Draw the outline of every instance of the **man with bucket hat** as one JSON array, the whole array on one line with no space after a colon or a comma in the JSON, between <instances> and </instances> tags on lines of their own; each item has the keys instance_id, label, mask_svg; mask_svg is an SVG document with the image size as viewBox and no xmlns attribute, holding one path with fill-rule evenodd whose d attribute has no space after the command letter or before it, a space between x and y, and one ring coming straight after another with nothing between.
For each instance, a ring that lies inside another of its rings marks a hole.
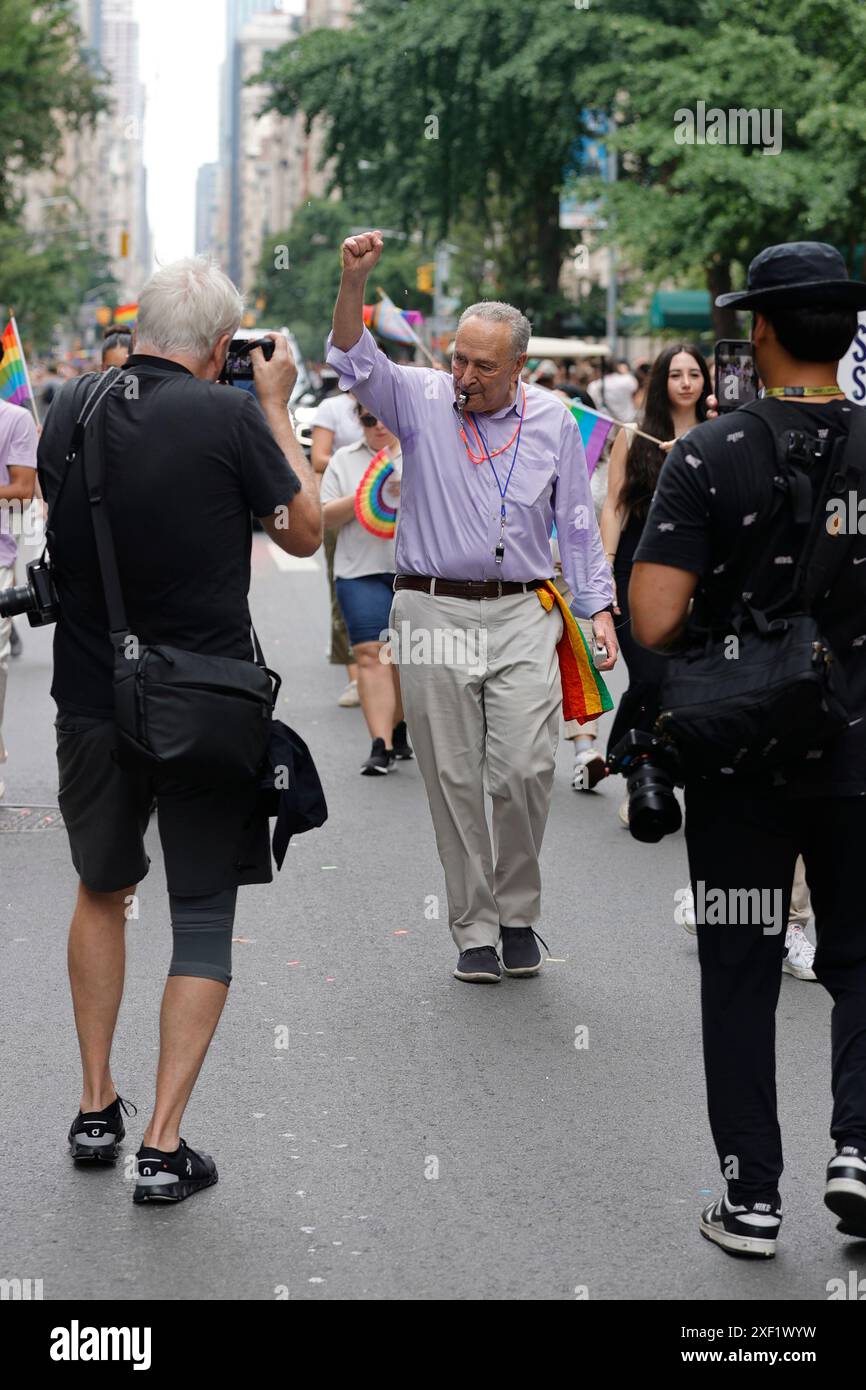
<instances>
[{"instance_id":1,"label":"man with bucket hat","mask_svg":"<svg viewBox=\"0 0 866 1390\"><path fill-rule=\"evenodd\" d=\"M726 766L698 773L682 758L691 884L701 905L698 923L704 1055L710 1123L726 1185L701 1214L700 1232L732 1255L774 1256L782 1217L779 1183L783 1167L775 1088L775 1015L795 861L802 853L814 907L818 942L814 969L832 998L832 1155L823 1197L844 1235L866 1237L866 924L863 920L860 866L866 833L866 499L866 438L866 415L846 400L836 380L837 367L857 331L857 310L866 308L866 284L851 281L839 251L822 243L796 242L766 248L750 263L746 290L721 295L715 303L753 311L751 339L764 399L698 426L675 445L663 467L629 587L635 637L659 652L685 645L691 661L700 631L742 632L741 613L755 618L752 653L767 633L793 630L787 616L801 612L820 625L822 660L835 672L833 730L825 728L823 695L814 721L794 722L793 735L805 751L788 759L767 757L773 739L742 749L749 772ZM740 678L738 640L728 638L731 680ZM774 630L760 625L772 609L781 615ZM837 496L844 473L859 485ZM829 584L811 582L816 573L833 575Z\"/></svg>"}]
</instances>

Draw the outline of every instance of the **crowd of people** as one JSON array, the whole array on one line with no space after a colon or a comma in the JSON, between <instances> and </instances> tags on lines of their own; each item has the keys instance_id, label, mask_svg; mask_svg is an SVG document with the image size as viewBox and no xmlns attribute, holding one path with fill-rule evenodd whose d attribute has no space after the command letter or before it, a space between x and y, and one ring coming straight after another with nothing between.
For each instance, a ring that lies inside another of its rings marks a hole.
<instances>
[{"instance_id":1,"label":"crowd of people","mask_svg":"<svg viewBox=\"0 0 866 1390\"><path fill-rule=\"evenodd\" d=\"M330 661L348 671L341 706L360 706L370 742L360 773L383 780L399 760L418 763L445 881L457 981L485 985L542 971L540 852L551 802L556 750L581 653L603 674L623 655L629 683L607 731L584 710L574 737L574 791L592 795L624 736L658 731L669 653L706 619L707 642L742 601L752 619L765 589L779 608L812 512L778 510L779 482L794 472L767 442L767 417L720 415L709 364L696 344L672 342L651 362L526 363L531 324L515 306L487 300L467 307L458 321L450 370L391 361L363 323L366 284L385 248L381 233L347 237L326 363L335 389L317 407L309 461L297 442L287 410L297 368L279 336L272 357L250 353L257 396L215 388L243 307L234 285L205 260L163 267L142 291L137 331L107 330L100 367L56 391L38 447L39 479L50 519L59 615L54 644L60 802L81 887L70 936L70 971L85 1085L68 1141L78 1161L113 1161L124 1134L124 1104L111 1081L110 1050L123 984L123 908L148 868L142 835L155 805L165 855L174 950L164 1001L156 1105L138 1154L136 1202L182 1200L217 1180L214 1161L179 1138L179 1123L227 997L237 887L271 879L266 819L254 791L220 790L183 767L130 764L113 758L119 628L110 626L90 511L101 499L87 467L96 446L130 465L110 472L111 518L130 634L235 662L252 660L249 607L251 516L289 554L325 553L332 601ZM846 1233L866 1234L866 970L852 865L866 783L862 614L861 555L853 553L826 612L826 633L847 680L846 728L831 743L816 712L813 747L746 779L684 768L689 889L682 924L698 937L709 1109L726 1190L701 1216L701 1233L732 1254L772 1256L781 1225L781 1144L775 1110L773 1020L781 973L824 984L833 996L833 1141L825 1199ZM750 266L747 290L726 299L754 312L753 345L765 394L814 441L814 459L851 467L848 444L860 427L835 378L866 296L830 247L797 243L770 248ZM0 415L0 499L28 499L35 489L35 430L11 429L7 406ZM752 918L721 929L703 913L708 891L737 892L778 891L786 931L772 934ZM606 458L590 479L573 401L615 423ZM134 378L136 411L125 411L116 384ZM191 497L200 523L192 546L184 523ZM819 950L805 936L813 889ZM744 555L743 527L770 540ZM0 669L5 674L10 628L2 619ZM618 806L622 827L634 829L629 796ZM94 416L102 422L102 446L90 444Z\"/></svg>"}]
</instances>

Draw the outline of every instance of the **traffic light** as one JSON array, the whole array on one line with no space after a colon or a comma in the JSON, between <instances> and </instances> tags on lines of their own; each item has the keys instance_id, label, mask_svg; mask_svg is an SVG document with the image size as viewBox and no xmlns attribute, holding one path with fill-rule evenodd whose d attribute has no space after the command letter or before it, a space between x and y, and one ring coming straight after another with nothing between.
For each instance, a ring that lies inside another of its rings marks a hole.
<instances>
[{"instance_id":1,"label":"traffic light","mask_svg":"<svg viewBox=\"0 0 866 1390\"><path fill-rule=\"evenodd\" d=\"M435 263L432 262L419 265L416 272L416 288L420 291L430 295L434 295L434 275Z\"/></svg>"},{"instance_id":2,"label":"traffic light","mask_svg":"<svg viewBox=\"0 0 866 1390\"><path fill-rule=\"evenodd\" d=\"M128 230L122 230L120 238L120 258L125 259L129 258L129 250L130 238Z\"/></svg>"}]
</instances>

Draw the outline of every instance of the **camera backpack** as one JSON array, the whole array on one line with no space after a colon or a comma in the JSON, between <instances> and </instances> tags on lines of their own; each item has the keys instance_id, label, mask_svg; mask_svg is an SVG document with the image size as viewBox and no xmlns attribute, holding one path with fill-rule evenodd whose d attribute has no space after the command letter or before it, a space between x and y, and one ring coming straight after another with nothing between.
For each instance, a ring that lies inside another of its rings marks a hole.
<instances>
[{"instance_id":1,"label":"camera backpack","mask_svg":"<svg viewBox=\"0 0 866 1390\"><path fill-rule=\"evenodd\" d=\"M813 499L812 483L806 467L815 444L793 413L797 408L773 399L751 403L742 409L762 420L773 440L772 460L777 501L770 521L786 511L797 532L798 554L792 585L785 598L763 609L742 589L752 561L767 538L757 526L742 538L731 559L727 582L717 591L704 628L689 628L687 649L667 658L656 732L676 745L685 775L717 774L754 776L777 769L831 743L848 725L847 691L843 671L812 610L825 605L854 540L852 533L833 532L827 523L827 501L833 497L862 492L866 469L866 411L852 407L849 436L836 440Z\"/></svg>"}]
</instances>

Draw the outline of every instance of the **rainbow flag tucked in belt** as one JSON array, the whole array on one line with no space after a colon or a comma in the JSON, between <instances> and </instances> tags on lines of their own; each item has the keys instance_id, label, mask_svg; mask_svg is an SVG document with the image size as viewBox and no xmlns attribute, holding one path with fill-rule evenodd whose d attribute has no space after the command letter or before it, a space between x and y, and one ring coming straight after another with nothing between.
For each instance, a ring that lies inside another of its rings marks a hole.
<instances>
[{"instance_id":1,"label":"rainbow flag tucked in belt","mask_svg":"<svg viewBox=\"0 0 866 1390\"><path fill-rule=\"evenodd\" d=\"M138 303L132 303L117 307L114 312L113 319L113 324L129 324L134 323L137 319Z\"/></svg>"},{"instance_id":2,"label":"rainbow flag tucked in belt","mask_svg":"<svg viewBox=\"0 0 866 1390\"><path fill-rule=\"evenodd\" d=\"M608 435L615 422L607 419L579 403L575 402L570 409L579 426L586 456L588 473L591 475L599 459Z\"/></svg>"},{"instance_id":3,"label":"rainbow flag tucked in belt","mask_svg":"<svg viewBox=\"0 0 866 1390\"><path fill-rule=\"evenodd\" d=\"M17 327L13 317L7 325L2 334L3 355L0 361L0 398L14 404L20 405L32 398L24 355L18 338Z\"/></svg>"},{"instance_id":4,"label":"rainbow flag tucked in belt","mask_svg":"<svg viewBox=\"0 0 866 1390\"><path fill-rule=\"evenodd\" d=\"M565 600L552 581L548 580L535 593L547 612L551 612L555 603L559 606L563 619L563 633L557 647L562 689L562 705L566 737L575 732L574 728L569 729L569 723L580 725L587 723L613 708L613 701L601 676L595 668L588 645L578 624Z\"/></svg>"}]
</instances>

